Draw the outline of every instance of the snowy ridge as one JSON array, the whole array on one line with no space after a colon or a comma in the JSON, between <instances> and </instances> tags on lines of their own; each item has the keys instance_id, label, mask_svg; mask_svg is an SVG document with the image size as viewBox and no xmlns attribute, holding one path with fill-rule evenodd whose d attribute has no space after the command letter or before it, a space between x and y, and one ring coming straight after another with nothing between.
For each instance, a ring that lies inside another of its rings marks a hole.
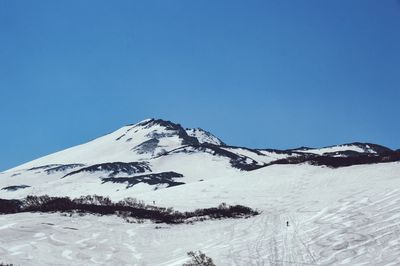
<instances>
[{"instance_id":1,"label":"snowy ridge","mask_svg":"<svg viewBox=\"0 0 400 266\"><path fill-rule=\"evenodd\" d=\"M295 149L292 150L292 151L304 153L311 153L319 155L332 155L337 154L335 155L345 154L344 152L350 151L349 152L363 153L376 154L386 152L390 152L391 150L383 146L378 145L369 143L351 143L349 144L345 144L332 146L321 148L310 148L306 147Z\"/></svg>"},{"instance_id":2,"label":"snowy ridge","mask_svg":"<svg viewBox=\"0 0 400 266\"><path fill-rule=\"evenodd\" d=\"M80 145L43 157L14 168L2 173L0 180L0 198L17 198L32 194L64 195L77 197L81 195L98 193L120 199L132 193L150 191L175 184L185 184L218 178L228 175L235 176L242 171L250 171L276 164L300 164L305 163L335 167L394 161L400 160L400 154L385 147L374 144L362 143L345 144L317 149L309 148L300 148L291 150L251 149L243 147L228 146L221 140L205 130L199 129L185 129L179 124L159 119L146 119L136 124L123 127L109 134ZM112 178L121 178L116 181ZM160 181L158 185L156 180Z\"/></svg>"},{"instance_id":3,"label":"snowy ridge","mask_svg":"<svg viewBox=\"0 0 400 266\"><path fill-rule=\"evenodd\" d=\"M220 140L220 139L208 132L200 128L197 128L193 129L186 129L187 134L190 136L197 138L200 143L207 143L215 145L225 145L225 143Z\"/></svg>"}]
</instances>

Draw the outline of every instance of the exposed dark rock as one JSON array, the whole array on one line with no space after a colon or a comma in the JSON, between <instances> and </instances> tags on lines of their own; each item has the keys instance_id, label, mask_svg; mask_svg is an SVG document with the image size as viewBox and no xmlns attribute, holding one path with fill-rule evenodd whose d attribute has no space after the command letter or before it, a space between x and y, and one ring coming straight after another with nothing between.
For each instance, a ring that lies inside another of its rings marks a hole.
<instances>
[{"instance_id":1,"label":"exposed dark rock","mask_svg":"<svg viewBox=\"0 0 400 266\"><path fill-rule=\"evenodd\" d=\"M166 133L151 132L148 136L151 138L158 138L175 135L182 139L182 144L185 145L198 145L199 143L197 139L197 138L189 136L182 126L180 124L176 124L170 121L167 121L159 119L150 119L150 120L139 123L138 126L141 126L145 128L150 128L155 125L158 125L163 127L167 130L172 132L171 133L165 132Z\"/></svg>"},{"instance_id":2,"label":"exposed dark rock","mask_svg":"<svg viewBox=\"0 0 400 266\"><path fill-rule=\"evenodd\" d=\"M163 127L168 130L179 130L179 128L182 128L180 124L177 124L167 120L157 119L151 118L153 119L150 119L141 123L137 124L137 126L140 126L145 128L149 128L155 125L158 125Z\"/></svg>"},{"instance_id":3,"label":"exposed dark rock","mask_svg":"<svg viewBox=\"0 0 400 266\"><path fill-rule=\"evenodd\" d=\"M31 186L25 185L13 185L15 186L10 186L4 187L0 190L15 191L16 191L20 189L24 189L29 187Z\"/></svg>"},{"instance_id":4,"label":"exposed dark rock","mask_svg":"<svg viewBox=\"0 0 400 266\"><path fill-rule=\"evenodd\" d=\"M146 141L132 148L132 150L137 152L138 154L142 154L149 153L153 154L158 145L160 141L156 138L152 138L152 139Z\"/></svg>"},{"instance_id":5,"label":"exposed dark rock","mask_svg":"<svg viewBox=\"0 0 400 266\"><path fill-rule=\"evenodd\" d=\"M334 168L356 165L367 164L380 163L389 162L400 161L400 152L395 152L390 152L377 154L359 153L358 152L358 156L353 154L352 156L344 157L335 157L323 155L323 156L312 154L305 154L301 156L294 157L290 157L285 159L278 160L271 163L268 165L277 164L296 164L303 163L307 162L313 165L323 165Z\"/></svg>"},{"instance_id":6,"label":"exposed dark rock","mask_svg":"<svg viewBox=\"0 0 400 266\"><path fill-rule=\"evenodd\" d=\"M51 174L55 172L62 172L71 169L86 166L83 164L65 164L67 165L62 165L58 166L48 169L45 170L45 171L47 174Z\"/></svg>"},{"instance_id":7,"label":"exposed dark rock","mask_svg":"<svg viewBox=\"0 0 400 266\"><path fill-rule=\"evenodd\" d=\"M116 141L118 141L123 138L126 134L123 134L117 138Z\"/></svg>"},{"instance_id":8,"label":"exposed dark rock","mask_svg":"<svg viewBox=\"0 0 400 266\"><path fill-rule=\"evenodd\" d=\"M40 170L44 169L51 168L62 165L60 164L50 164L48 165L47 165L35 167L28 169L28 170L32 171L36 170Z\"/></svg>"},{"instance_id":9,"label":"exposed dark rock","mask_svg":"<svg viewBox=\"0 0 400 266\"><path fill-rule=\"evenodd\" d=\"M250 158L243 155L239 155L224 149L220 146L206 143L203 144L195 145L181 147L177 149L171 151L165 154L180 153L194 153L199 151L223 157L226 157L230 159L230 164L234 167L241 170L248 171L255 170L264 166L257 163L257 162Z\"/></svg>"},{"instance_id":10,"label":"exposed dark rock","mask_svg":"<svg viewBox=\"0 0 400 266\"><path fill-rule=\"evenodd\" d=\"M88 172L90 173L102 171L103 172L109 172L109 177L113 177L119 174L123 173L129 175L131 175L137 173L151 172L151 169L148 162L132 162L128 163L120 162L113 162L111 163L106 163L98 164L87 167L71 172L64 176L65 177L73 175L84 172Z\"/></svg>"},{"instance_id":11,"label":"exposed dark rock","mask_svg":"<svg viewBox=\"0 0 400 266\"><path fill-rule=\"evenodd\" d=\"M142 175L131 177L118 177L106 178L102 178L103 183L111 182L114 183L127 183L127 187L125 188L129 188L139 183L145 183L151 185L167 185L167 187L175 186L185 184L182 182L177 182L172 179L177 178L182 178L183 176L184 175L174 172L163 172L161 173L155 173Z\"/></svg>"}]
</instances>

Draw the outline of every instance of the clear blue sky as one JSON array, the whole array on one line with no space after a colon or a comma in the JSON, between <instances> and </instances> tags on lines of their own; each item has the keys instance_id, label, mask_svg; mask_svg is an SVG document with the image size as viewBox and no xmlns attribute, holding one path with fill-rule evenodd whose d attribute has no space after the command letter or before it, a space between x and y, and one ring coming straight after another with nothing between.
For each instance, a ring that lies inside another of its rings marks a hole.
<instances>
[{"instance_id":1,"label":"clear blue sky","mask_svg":"<svg viewBox=\"0 0 400 266\"><path fill-rule=\"evenodd\" d=\"M0 0L0 171L35 158L84 142L125 125L150 117L172 120L188 127L201 127L212 132L229 144L263 148L287 148L299 146L322 146L355 141L373 142L400 149L400 2L395 0L322 0L198 1L87 1L12 1Z\"/></svg>"}]
</instances>

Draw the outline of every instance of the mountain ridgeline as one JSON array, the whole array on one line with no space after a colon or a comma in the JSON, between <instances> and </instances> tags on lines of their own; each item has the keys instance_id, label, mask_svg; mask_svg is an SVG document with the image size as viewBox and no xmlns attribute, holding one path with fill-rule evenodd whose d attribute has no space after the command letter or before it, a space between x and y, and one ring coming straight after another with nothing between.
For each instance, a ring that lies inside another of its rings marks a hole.
<instances>
[{"instance_id":1,"label":"mountain ridgeline","mask_svg":"<svg viewBox=\"0 0 400 266\"><path fill-rule=\"evenodd\" d=\"M235 175L235 172L250 172L258 169L275 165L304 164L334 168L346 167L356 165L391 162L400 161L400 151L391 149L377 144L359 142L319 148L302 147L288 150L264 149L254 149L243 147L230 146L209 132L199 128L194 129L184 128L179 124L159 119L148 119L138 123L123 127L111 133L84 144L79 145L35 160L9 170L0 174L0 198L19 198L34 194L52 194L70 196L80 196L100 192L105 195L113 195L128 196L132 193L136 193L204 181L211 178L216 178L226 175Z\"/></svg>"}]
</instances>

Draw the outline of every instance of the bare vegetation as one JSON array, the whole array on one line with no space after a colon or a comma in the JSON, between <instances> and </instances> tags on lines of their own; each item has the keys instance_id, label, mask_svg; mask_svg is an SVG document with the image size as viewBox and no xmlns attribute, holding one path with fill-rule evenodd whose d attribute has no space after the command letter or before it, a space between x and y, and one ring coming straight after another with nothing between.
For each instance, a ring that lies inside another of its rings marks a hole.
<instances>
[{"instance_id":1,"label":"bare vegetation","mask_svg":"<svg viewBox=\"0 0 400 266\"><path fill-rule=\"evenodd\" d=\"M176 211L172 208L157 207L152 205L147 205L142 202L132 198L127 198L121 201L114 203L108 197L96 196L86 196L74 199L67 197L51 197L46 195L44 196L28 196L22 200L8 200L0 199L0 214L7 214L25 212L38 212L47 213L56 212L74 214L72 213L83 214L112 215L116 215L123 218L128 222L141 222L148 220L158 223L176 224L183 223L188 223L212 219L233 218L247 218L259 214L258 212L248 207L239 205L229 206L224 203L215 208L198 209L191 212L182 212Z\"/></svg>"},{"instance_id":2,"label":"bare vegetation","mask_svg":"<svg viewBox=\"0 0 400 266\"><path fill-rule=\"evenodd\" d=\"M191 259L189 262L183 264L183 266L215 266L215 265L212 259L200 251L195 252L191 251L187 253L188 255Z\"/></svg>"}]
</instances>

